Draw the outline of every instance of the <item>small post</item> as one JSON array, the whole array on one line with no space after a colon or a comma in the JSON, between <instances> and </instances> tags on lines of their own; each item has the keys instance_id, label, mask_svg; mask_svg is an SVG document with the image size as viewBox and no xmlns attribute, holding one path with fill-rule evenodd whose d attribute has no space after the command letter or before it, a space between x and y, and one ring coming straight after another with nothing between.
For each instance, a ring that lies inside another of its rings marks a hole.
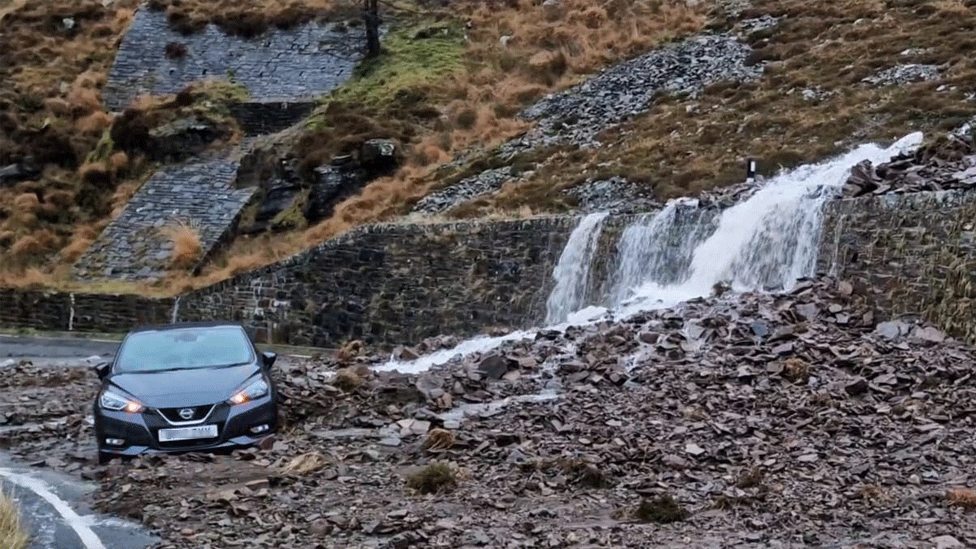
<instances>
[{"instance_id":1,"label":"small post","mask_svg":"<svg viewBox=\"0 0 976 549\"><path fill-rule=\"evenodd\" d=\"M366 37L366 58L371 59L379 56L381 51L379 32L379 25L380 23L378 9L378 0L364 0L364 13Z\"/></svg>"},{"instance_id":2,"label":"small post","mask_svg":"<svg viewBox=\"0 0 976 549\"><path fill-rule=\"evenodd\" d=\"M756 161L750 157L747 161L747 167L746 182L751 183L755 182L756 172Z\"/></svg>"}]
</instances>

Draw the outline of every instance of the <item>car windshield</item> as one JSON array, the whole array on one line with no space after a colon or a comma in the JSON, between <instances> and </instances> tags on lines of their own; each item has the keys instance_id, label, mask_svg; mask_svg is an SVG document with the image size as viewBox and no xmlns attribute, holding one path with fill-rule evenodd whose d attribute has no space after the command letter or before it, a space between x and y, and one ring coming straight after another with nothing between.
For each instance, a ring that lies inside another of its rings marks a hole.
<instances>
[{"instance_id":1,"label":"car windshield","mask_svg":"<svg viewBox=\"0 0 976 549\"><path fill-rule=\"evenodd\" d=\"M128 336L118 354L116 361L118 371L134 372L209 367L245 363L253 360L253 351L245 334L239 327L221 327L191 328L160 331L137 332Z\"/></svg>"}]
</instances>

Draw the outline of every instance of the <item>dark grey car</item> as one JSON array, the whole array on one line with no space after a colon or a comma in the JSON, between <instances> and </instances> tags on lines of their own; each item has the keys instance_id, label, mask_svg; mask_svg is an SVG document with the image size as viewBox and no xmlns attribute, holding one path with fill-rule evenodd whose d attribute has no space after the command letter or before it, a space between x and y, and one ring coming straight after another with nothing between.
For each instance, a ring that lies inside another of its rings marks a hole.
<instances>
[{"instance_id":1,"label":"dark grey car","mask_svg":"<svg viewBox=\"0 0 976 549\"><path fill-rule=\"evenodd\" d=\"M124 338L113 361L96 367L102 385L94 404L95 431L100 463L114 456L131 456L147 453L224 450L255 445L275 433L278 425L278 394L269 372L277 356L270 352L260 353L242 326L229 323L208 323L204 324L179 324L135 329Z\"/></svg>"}]
</instances>

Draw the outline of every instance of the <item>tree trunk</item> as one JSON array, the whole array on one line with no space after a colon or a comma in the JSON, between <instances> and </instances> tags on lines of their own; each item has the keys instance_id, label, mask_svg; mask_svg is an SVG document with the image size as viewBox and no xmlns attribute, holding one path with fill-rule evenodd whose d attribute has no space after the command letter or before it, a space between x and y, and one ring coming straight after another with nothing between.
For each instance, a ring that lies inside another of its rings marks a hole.
<instances>
[{"instance_id":1,"label":"tree trunk","mask_svg":"<svg viewBox=\"0 0 976 549\"><path fill-rule=\"evenodd\" d=\"M374 58L380 55L381 49L379 34L379 25L378 0L364 0L364 13L366 36L366 58Z\"/></svg>"}]
</instances>

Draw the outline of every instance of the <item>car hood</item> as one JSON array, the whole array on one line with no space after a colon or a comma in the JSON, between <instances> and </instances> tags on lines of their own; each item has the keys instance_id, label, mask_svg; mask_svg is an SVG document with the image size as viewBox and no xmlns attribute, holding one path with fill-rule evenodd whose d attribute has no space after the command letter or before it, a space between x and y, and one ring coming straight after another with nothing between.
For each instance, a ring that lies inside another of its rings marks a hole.
<instances>
[{"instance_id":1,"label":"car hood","mask_svg":"<svg viewBox=\"0 0 976 549\"><path fill-rule=\"evenodd\" d=\"M150 407L159 408L206 405L221 402L232 396L233 391L249 378L259 373L262 369L254 363L240 366L149 372L136 372L120 373L112 376L109 381Z\"/></svg>"}]
</instances>

